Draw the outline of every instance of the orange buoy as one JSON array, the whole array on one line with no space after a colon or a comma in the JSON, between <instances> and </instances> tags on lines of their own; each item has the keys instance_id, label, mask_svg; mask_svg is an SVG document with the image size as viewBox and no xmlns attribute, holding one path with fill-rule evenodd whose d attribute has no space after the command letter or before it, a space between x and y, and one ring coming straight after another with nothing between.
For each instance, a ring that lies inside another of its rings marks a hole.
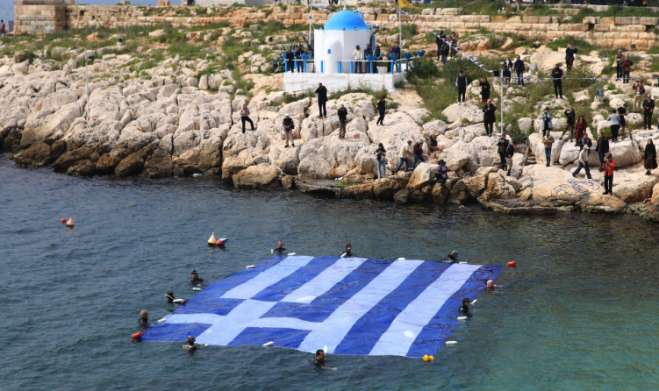
<instances>
[{"instance_id":1,"label":"orange buoy","mask_svg":"<svg viewBox=\"0 0 659 391\"><path fill-rule=\"evenodd\" d=\"M67 219L63 217L60 218L60 223L64 225L66 224Z\"/></svg>"},{"instance_id":2,"label":"orange buoy","mask_svg":"<svg viewBox=\"0 0 659 391\"><path fill-rule=\"evenodd\" d=\"M67 228L74 228L75 226L75 222L73 218L71 217L69 217L64 223Z\"/></svg>"},{"instance_id":3,"label":"orange buoy","mask_svg":"<svg viewBox=\"0 0 659 391\"><path fill-rule=\"evenodd\" d=\"M515 260L511 260L506 263L506 265L507 267L513 269L517 267L517 264Z\"/></svg>"},{"instance_id":4,"label":"orange buoy","mask_svg":"<svg viewBox=\"0 0 659 391\"><path fill-rule=\"evenodd\" d=\"M142 337L144 333L141 331L137 331L131 334L131 341L134 342L141 342Z\"/></svg>"},{"instance_id":5,"label":"orange buoy","mask_svg":"<svg viewBox=\"0 0 659 391\"><path fill-rule=\"evenodd\" d=\"M213 232L209 238L207 242L208 246L213 247L220 247L220 248L224 247L225 243L227 239L225 238L220 238L218 239Z\"/></svg>"}]
</instances>

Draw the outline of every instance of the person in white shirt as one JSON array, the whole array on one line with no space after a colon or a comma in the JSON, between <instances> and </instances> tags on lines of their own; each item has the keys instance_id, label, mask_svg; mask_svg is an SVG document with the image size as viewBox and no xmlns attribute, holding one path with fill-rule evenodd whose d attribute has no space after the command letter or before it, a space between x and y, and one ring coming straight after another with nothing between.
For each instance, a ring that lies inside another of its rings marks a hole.
<instances>
[{"instance_id":1,"label":"person in white shirt","mask_svg":"<svg viewBox=\"0 0 659 391\"><path fill-rule=\"evenodd\" d=\"M353 72L356 73L362 73L362 69L363 51L361 50L359 45L358 44L353 52L352 57L354 61Z\"/></svg>"},{"instance_id":2,"label":"person in white shirt","mask_svg":"<svg viewBox=\"0 0 659 391\"><path fill-rule=\"evenodd\" d=\"M403 165L405 165L406 172L410 167L410 160L413 155L412 142L411 140L408 140L407 143L402 146L400 152L400 158L399 163L395 171L396 172L400 171Z\"/></svg>"}]
</instances>

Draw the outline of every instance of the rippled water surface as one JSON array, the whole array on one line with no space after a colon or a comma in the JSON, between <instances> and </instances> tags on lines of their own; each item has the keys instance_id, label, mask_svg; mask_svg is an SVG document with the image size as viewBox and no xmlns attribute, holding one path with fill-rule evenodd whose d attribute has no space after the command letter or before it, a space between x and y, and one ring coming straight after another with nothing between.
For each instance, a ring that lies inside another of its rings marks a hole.
<instances>
[{"instance_id":1,"label":"rippled water surface","mask_svg":"<svg viewBox=\"0 0 659 391\"><path fill-rule=\"evenodd\" d=\"M215 181L190 179L165 181L82 179L59 175L46 170L18 170L10 161L0 160L0 295L4 304L0 316L0 390L58 389L75 390L108 389L254 389L543 390L658 390L659 382L659 227L628 216L566 215L555 217L510 217L472 208L396 207L387 203L320 199L296 193L237 192L221 188ZM504 287L494 294L484 295L476 306L474 319L456 330L457 345L442 350L432 366L404 358L361 358L329 357L336 371L318 371L311 366L309 354L286 350L255 348L206 348L189 357L177 344L130 344L129 335L135 329L137 310L148 307L155 319L167 313L162 294L170 288L180 295L191 296L186 279L194 267L207 279L218 279L264 258L277 238L284 238L288 248L300 254L335 255L349 238L357 255L384 258L437 258L456 248L463 258L481 262L519 261L518 270L505 272L499 281ZM204 243L211 229L230 238L227 251L209 250ZM74 215L79 225L71 232L58 223L60 215Z\"/></svg>"}]
</instances>

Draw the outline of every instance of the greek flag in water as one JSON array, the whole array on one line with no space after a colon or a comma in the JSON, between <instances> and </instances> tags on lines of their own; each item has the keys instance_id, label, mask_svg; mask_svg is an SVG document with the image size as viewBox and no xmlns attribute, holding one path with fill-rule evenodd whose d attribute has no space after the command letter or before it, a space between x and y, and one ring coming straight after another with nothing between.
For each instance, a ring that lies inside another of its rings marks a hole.
<instances>
[{"instance_id":1,"label":"greek flag in water","mask_svg":"<svg viewBox=\"0 0 659 391\"><path fill-rule=\"evenodd\" d=\"M199 344L226 346L260 346L265 344L311 352L325 348L327 353L341 355L390 355L414 357L437 353L458 323L458 310L464 297L474 299L485 287L487 279L496 279L501 266L462 264L417 260L390 261L360 258L294 256L272 257L252 269L245 270L213 283L161 321L146 330L143 341L184 341L187 336L195 336Z\"/></svg>"}]
</instances>

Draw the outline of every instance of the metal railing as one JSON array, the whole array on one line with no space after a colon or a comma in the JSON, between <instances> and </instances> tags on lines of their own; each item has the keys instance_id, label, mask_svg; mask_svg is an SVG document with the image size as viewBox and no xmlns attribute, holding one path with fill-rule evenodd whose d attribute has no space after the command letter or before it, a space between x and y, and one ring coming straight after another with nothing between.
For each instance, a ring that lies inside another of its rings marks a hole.
<instances>
[{"instance_id":1,"label":"metal railing","mask_svg":"<svg viewBox=\"0 0 659 391\"><path fill-rule=\"evenodd\" d=\"M420 52L416 56L406 55L403 59L393 60L384 60L373 57L365 60L353 60L337 61L335 64L336 73L343 74L365 74L404 73L411 69L413 61L417 58L423 57L426 53ZM316 69L316 65L313 59L297 59L293 60L282 60L283 72L306 73L326 73L328 68L325 61L320 61L318 69Z\"/></svg>"}]
</instances>

